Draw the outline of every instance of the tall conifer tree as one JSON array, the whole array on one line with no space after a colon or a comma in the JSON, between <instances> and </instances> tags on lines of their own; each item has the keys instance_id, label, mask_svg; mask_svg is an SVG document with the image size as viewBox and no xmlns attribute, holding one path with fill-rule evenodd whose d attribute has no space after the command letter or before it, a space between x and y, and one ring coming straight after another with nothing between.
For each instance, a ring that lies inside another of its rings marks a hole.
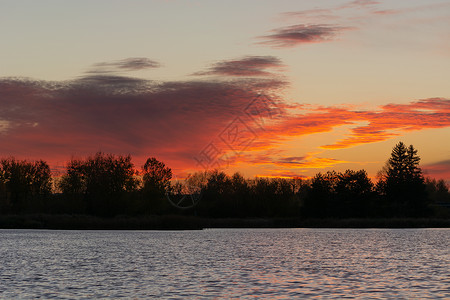
<instances>
[{"instance_id":1,"label":"tall conifer tree","mask_svg":"<svg viewBox=\"0 0 450 300\"><path fill-rule=\"evenodd\" d=\"M379 185L378 185L391 204L394 215L403 215L414 216L426 214L426 195L424 178L421 170L419 167L420 159L415 148L411 144L408 148L403 142L399 142L393 149L390 157L385 167L385 170Z\"/></svg>"}]
</instances>

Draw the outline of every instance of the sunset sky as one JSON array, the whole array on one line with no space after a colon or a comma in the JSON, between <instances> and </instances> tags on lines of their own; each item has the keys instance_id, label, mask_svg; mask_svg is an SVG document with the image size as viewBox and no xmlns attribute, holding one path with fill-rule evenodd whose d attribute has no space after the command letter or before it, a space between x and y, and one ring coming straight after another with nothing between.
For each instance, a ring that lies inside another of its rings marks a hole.
<instances>
[{"instance_id":1,"label":"sunset sky","mask_svg":"<svg viewBox=\"0 0 450 300\"><path fill-rule=\"evenodd\" d=\"M245 177L264 176L310 177L319 172L366 169L373 178L389 157L392 147L399 141L415 145L422 159L421 165L426 175L450 181L450 2L445 0L357 1L247 1L112 1L42 1L2 0L0 7L0 157L14 156L22 159L45 159L57 171L72 157L83 157L99 151L118 154L131 154L136 167L141 167L148 157L155 157L173 169L175 175L180 178L191 172L218 167L229 173L240 171Z\"/></svg>"}]
</instances>

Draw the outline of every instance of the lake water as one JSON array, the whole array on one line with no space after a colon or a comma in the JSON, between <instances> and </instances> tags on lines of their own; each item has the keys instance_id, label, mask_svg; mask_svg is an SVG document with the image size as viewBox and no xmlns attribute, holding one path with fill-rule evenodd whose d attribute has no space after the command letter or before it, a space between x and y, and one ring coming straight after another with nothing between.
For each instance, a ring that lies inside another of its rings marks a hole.
<instances>
[{"instance_id":1,"label":"lake water","mask_svg":"<svg viewBox=\"0 0 450 300\"><path fill-rule=\"evenodd\" d=\"M450 230L446 229L212 229L200 231L76 231L0 230L0 298L121 298L255 298L286 299L312 297L323 298L439 298L450 298Z\"/></svg>"}]
</instances>

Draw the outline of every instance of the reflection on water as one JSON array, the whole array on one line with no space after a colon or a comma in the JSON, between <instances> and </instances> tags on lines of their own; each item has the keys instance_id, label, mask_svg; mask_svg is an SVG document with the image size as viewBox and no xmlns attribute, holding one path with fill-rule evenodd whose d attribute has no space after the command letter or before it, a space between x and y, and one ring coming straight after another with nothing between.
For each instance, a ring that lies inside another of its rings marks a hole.
<instances>
[{"instance_id":1,"label":"reflection on water","mask_svg":"<svg viewBox=\"0 0 450 300\"><path fill-rule=\"evenodd\" d=\"M297 298L308 297L331 298L354 297L358 298L379 297L410 298L450 298L450 252L449 248L450 230L445 229L219 229L199 231L166 232L106 231L64 231L0 230L0 298L120 298L252 298L256 296L264 298Z\"/></svg>"}]
</instances>

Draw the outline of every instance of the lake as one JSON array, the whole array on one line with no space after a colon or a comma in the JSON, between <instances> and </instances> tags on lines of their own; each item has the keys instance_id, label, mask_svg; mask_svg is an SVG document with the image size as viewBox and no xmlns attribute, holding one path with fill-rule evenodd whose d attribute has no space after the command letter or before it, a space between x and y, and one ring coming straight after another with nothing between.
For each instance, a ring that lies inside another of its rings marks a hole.
<instances>
[{"instance_id":1,"label":"lake","mask_svg":"<svg viewBox=\"0 0 450 300\"><path fill-rule=\"evenodd\" d=\"M273 298L286 299L311 297L324 298L441 298L450 298L450 229L209 229L198 231L60 231L34 230L0 230L0 298L109 298L169 298L173 299L200 298Z\"/></svg>"}]
</instances>

